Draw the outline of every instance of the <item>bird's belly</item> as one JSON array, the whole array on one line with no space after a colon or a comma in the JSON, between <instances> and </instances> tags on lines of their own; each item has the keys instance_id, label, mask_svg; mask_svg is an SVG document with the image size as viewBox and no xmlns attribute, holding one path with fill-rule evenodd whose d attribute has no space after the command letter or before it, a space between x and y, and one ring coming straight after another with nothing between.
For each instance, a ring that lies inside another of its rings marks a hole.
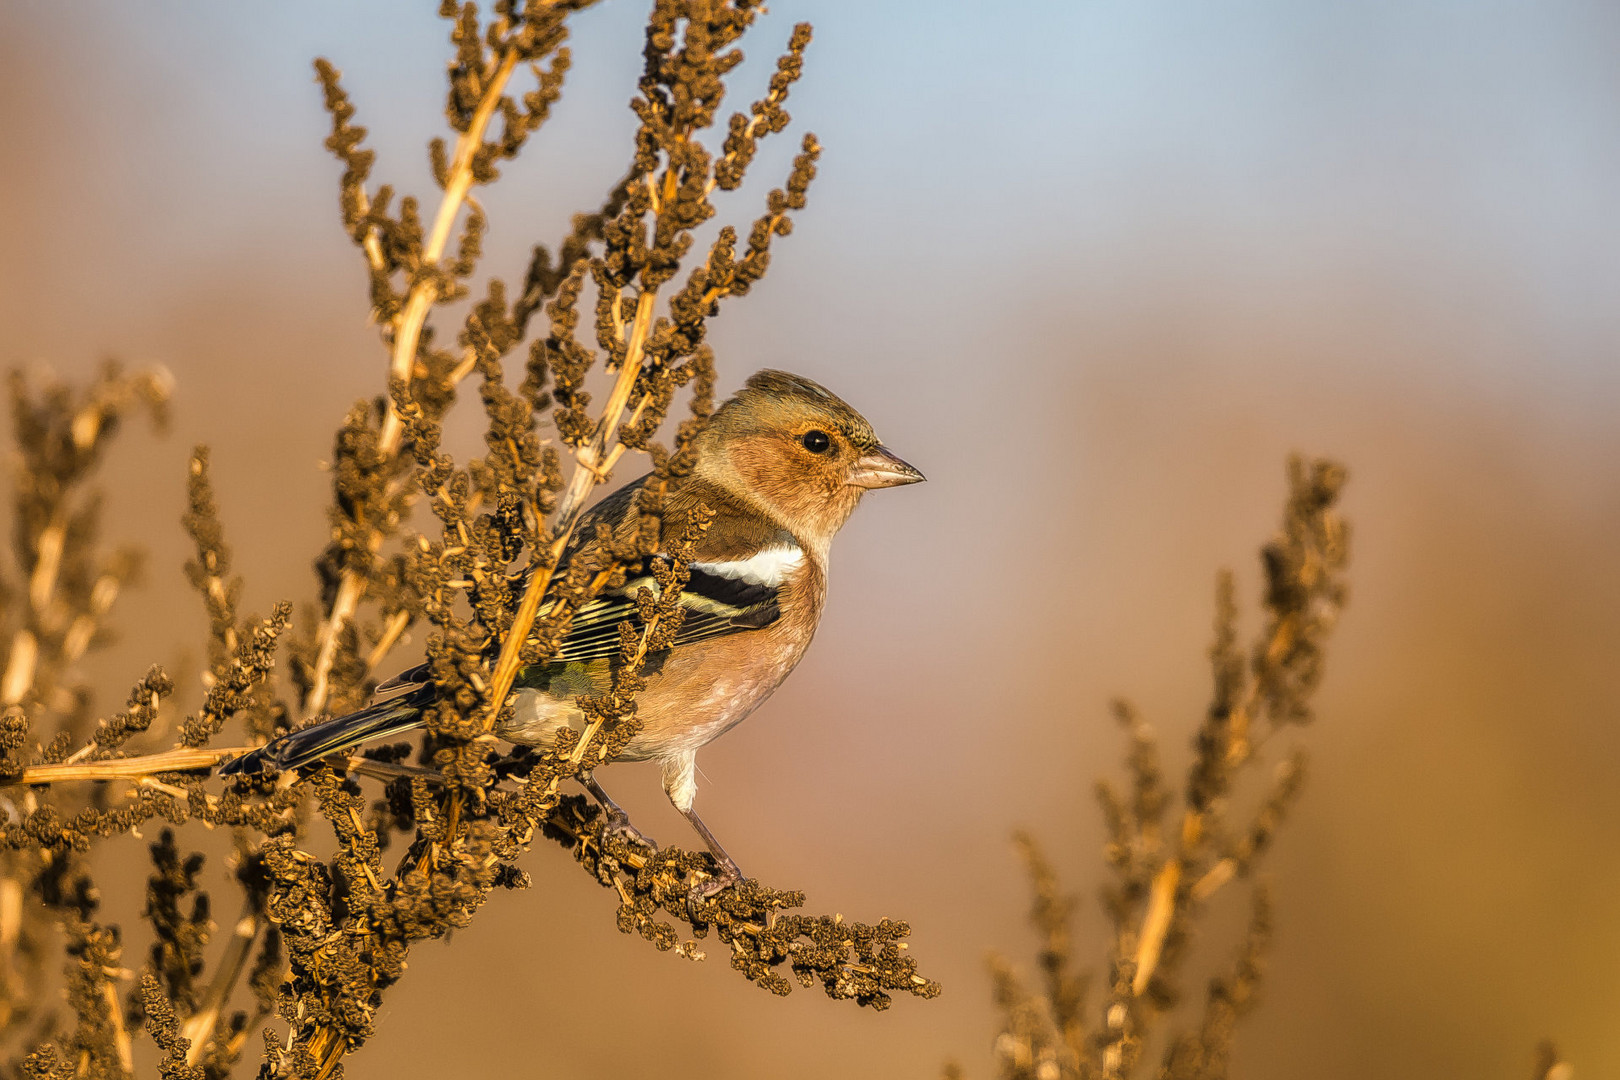
<instances>
[{"instance_id":1,"label":"bird's belly","mask_svg":"<svg viewBox=\"0 0 1620 1080\"><path fill-rule=\"evenodd\" d=\"M671 664L638 695L637 715L643 727L619 756L619 760L661 759L697 750L746 718L777 689L803 655L804 645L794 641L744 642L751 634L718 641L705 655L682 658L685 662Z\"/></svg>"},{"instance_id":2,"label":"bird's belly","mask_svg":"<svg viewBox=\"0 0 1620 1080\"><path fill-rule=\"evenodd\" d=\"M782 683L801 657L809 641L766 631L756 634L737 634L680 650L649 676L646 688L636 695L636 714L642 728L614 760L635 761L666 758L698 749L746 718ZM518 691L512 714L495 733L508 741L534 746L549 746L564 726L583 733L586 721L573 696L554 695L532 689ZM598 688L581 686L580 693L593 692Z\"/></svg>"}]
</instances>

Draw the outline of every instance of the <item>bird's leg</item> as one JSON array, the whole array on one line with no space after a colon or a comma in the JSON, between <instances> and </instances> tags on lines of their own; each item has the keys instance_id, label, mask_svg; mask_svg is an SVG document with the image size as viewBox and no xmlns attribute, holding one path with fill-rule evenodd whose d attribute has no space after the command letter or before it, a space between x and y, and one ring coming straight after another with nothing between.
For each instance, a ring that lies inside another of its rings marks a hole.
<instances>
[{"instance_id":1,"label":"bird's leg","mask_svg":"<svg viewBox=\"0 0 1620 1080\"><path fill-rule=\"evenodd\" d=\"M719 873L704 882L694 885L689 895L689 906L699 900L705 899L739 883L743 878L740 868L724 849L692 807L681 811L705 842L719 869Z\"/></svg>"},{"instance_id":2,"label":"bird's leg","mask_svg":"<svg viewBox=\"0 0 1620 1080\"><path fill-rule=\"evenodd\" d=\"M688 907L695 917L697 903L739 883L743 878L740 869L694 810L696 786L695 773L695 752L686 752L663 762L663 780L666 793L672 803L687 819L703 839L717 865L718 871L713 877L692 887L688 899Z\"/></svg>"},{"instance_id":3,"label":"bird's leg","mask_svg":"<svg viewBox=\"0 0 1620 1080\"><path fill-rule=\"evenodd\" d=\"M595 778L593 771L580 773L578 779L604 810L603 834L616 835L657 850L659 846L633 826L628 815L609 795Z\"/></svg>"}]
</instances>

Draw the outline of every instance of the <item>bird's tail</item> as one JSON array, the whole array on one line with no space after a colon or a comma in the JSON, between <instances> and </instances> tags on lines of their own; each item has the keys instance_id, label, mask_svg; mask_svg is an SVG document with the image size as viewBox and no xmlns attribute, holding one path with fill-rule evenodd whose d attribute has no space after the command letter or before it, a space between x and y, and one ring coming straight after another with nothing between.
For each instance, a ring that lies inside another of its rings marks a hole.
<instances>
[{"instance_id":1,"label":"bird's tail","mask_svg":"<svg viewBox=\"0 0 1620 1080\"><path fill-rule=\"evenodd\" d=\"M294 731L227 763L219 769L220 775L254 774L269 771L288 771L368 741L408 731L421 726L424 708L433 701L433 686L421 686L410 692L370 706L362 710Z\"/></svg>"}]
</instances>

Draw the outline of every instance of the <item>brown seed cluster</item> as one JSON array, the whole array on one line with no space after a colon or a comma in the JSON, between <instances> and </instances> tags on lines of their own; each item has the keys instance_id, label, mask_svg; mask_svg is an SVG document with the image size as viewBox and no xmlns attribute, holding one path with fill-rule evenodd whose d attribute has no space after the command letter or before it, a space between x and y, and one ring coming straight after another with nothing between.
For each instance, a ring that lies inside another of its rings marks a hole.
<instances>
[{"instance_id":1,"label":"brown seed cluster","mask_svg":"<svg viewBox=\"0 0 1620 1080\"><path fill-rule=\"evenodd\" d=\"M415 945L466 925L495 891L532 884L517 862L542 835L562 845L619 900L619 927L693 959L712 933L742 976L780 995L796 983L881 1009L897 994L937 995L906 950L907 924L802 914L803 895L748 882L691 905L687 898L717 870L707 854L640 848L602 830L600 814L561 785L616 753L634 735L643 664L674 640L692 547L709 523L702 513L664 528L667 497L691 470L691 444L714 408L715 355L706 341L708 321L763 279L773 244L805 205L820 145L807 135L789 175L745 233L728 224L696 258L694 232L715 216L712 192L742 187L760 141L782 132L811 31L796 27L760 101L722 120L726 89L761 6L754 0L658 0L648 23L630 168L555 248L536 246L515 299L497 278L474 290L488 224L473 192L500 179L499 163L522 153L557 105L566 73L568 18L588 1L497 0L487 13L449 3L448 135L428 147L438 196L424 201L372 182L373 156L335 66L315 65L332 123L327 145L341 162L341 223L363 259L371 317L380 329L385 391L346 410L334 440L329 536L317 560L314 602L245 613L204 447L191 456L184 526L196 549L185 567L208 619L203 703L191 716L176 716L174 680L155 667L132 688L125 710L94 723L73 668L105 634L107 611L134 564L98 550L89 479L120 419L140 404L161 405L163 380L109 371L87 391L15 389L17 429L27 453L17 484L16 583L0 590L0 801L0 1065L14 1075L128 1077L142 1053L165 1078L223 1078L253 1057L263 1077L331 1078L377 1031L377 1012ZM579 699L588 724L544 748L514 752L491 737L518 671L553 654L578 609L663 545L668 558L620 631L620 657L608 692ZM284 777L211 778L211 767L276 734L363 705L412 637L439 691L420 743L369 747ZM123 967L123 930L107 921L85 855L100 842L129 842L140 831L150 855L140 970ZM633 528L584 534L578 525L590 494L633 454L645 454L652 475L633 505ZM446 418L473 378L485 433L480 454L458 461L441 442ZM222 890L200 848L226 846L231 879ZM50 968L66 973L67 1013L49 1005ZM509 357L527 347L520 385L507 383ZM452 323L444 305L479 294ZM593 313L589 344L581 338L581 305Z\"/></svg>"},{"instance_id":2,"label":"brown seed cluster","mask_svg":"<svg viewBox=\"0 0 1620 1080\"><path fill-rule=\"evenodd\" d=\"M1157 1036L1166 1047L1155 1074L1168 1080L1220 1080L1226 1076L1237 1021L1254 1003L1272 923L1269 895L1261 882L1251 889L1249 921L1229 966L1209 981L1201 1014L1188 1031L1167 1030L1166 1022L1182 999L1179 979L1195 927L1214 896L1233 878L1250 878L1304 782L1304 754L1296 749L1275 768L1270 785L1256 796L1239 783L1257 772L1263 748L1283 730L1311 719L1310 698L1321 679L1322 647L1344 604L1349 531L1336 510L1345 470L1331 462L1291 460L1282 529L1261 552L1265 581L1262 630L1248 651L1240 648L1232 577L1222 573L1217 586L1212 702L1194 737L1194 754L1178 802L1160 762L1156 735L1127 703L1116 703L1115 714L1129 739L1127 791L1103 781L1098 792L1109 838L1103 853L1113 877L1101 897L1112 928L1102 986L1091 994L1070 927L1076 900L1065 894L1036 841L1025 833L1017 838L1034 887L1031 920L1041 937L1041 985L1033 990L999 957L991 965L1001 1029L994 1048L1003 1080L1124 1080L1143 1071L1145 1046ZM1232 808L1246 796L1256 808L1241 817Z\"/></svg>"}]
</instances>

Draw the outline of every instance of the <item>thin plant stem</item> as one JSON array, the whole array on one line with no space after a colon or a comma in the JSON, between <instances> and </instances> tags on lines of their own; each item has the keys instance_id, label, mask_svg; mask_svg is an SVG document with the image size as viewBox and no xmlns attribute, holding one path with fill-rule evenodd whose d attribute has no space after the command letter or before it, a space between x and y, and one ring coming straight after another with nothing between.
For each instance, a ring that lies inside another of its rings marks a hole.
<instances>
[{"instance_id":1,"label":"thin plant stem","mask_svg":"<svg viewBox=\"0 0 1620 1080\"><path fill-rule=\"evenodd\" d=\"M466 130L458 137L456 150L434 223L422 249L422 264L437 267L453 227L473 184L473 161L518 60L518 49L507 48ZM331 609L318 632L318 650L305 707L306 716L319 715L330 692L330 676L340 636L358 608L366 585L359 571L349 567L343 572ZM435 275L422 275L412 288L394 323L390 371L391 379L409 383L414 373L415 357L427 316L439 296L439 282ZM405 427L396 407L390 404L378 437L378 451L386 463L393 460L399 450ZM375 266L379 257L368 246L367 257ZM472 370L464 365L457 372Z\"/></svg>"}]
</instances>

